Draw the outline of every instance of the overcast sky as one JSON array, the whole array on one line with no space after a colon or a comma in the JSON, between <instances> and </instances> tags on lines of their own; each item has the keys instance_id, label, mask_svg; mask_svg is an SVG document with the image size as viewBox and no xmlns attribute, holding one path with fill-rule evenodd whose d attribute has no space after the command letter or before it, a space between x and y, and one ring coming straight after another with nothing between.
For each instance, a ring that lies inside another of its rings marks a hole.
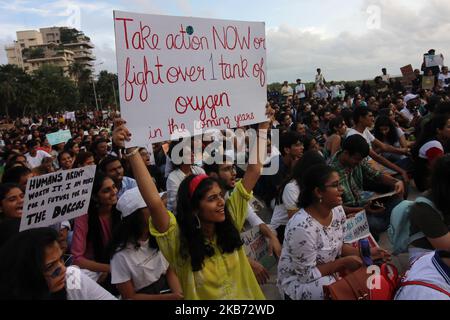
<instances>
[{"instance_id":1,"label":"overcast sky","mask_svg":"<svg viewBox=\"0 0 450 320\"><path fill-rule=\"evenodd\" d=\"M101 69L116 72L112 10L119 10L146 13L253 21L264 21L266 25L268 72L269 82L294 81L299 77L306 81L313 80L316 67L321 67L327 80L347 80L370 79L379 74L382 67L386 67L391 75L400 74L400 67L411 63L415 69L420 67L423 53L432 48L448 57L450 52L450 1L445 0L290 0L143 0L77 1L63 0L53 1L0 0L0 64L6 63L4 45L13 42L17 30L37 29L43 27L66 25L80 27L96 46L94 53L97 57L97 71Z\"/></svg>"}]
</instances>

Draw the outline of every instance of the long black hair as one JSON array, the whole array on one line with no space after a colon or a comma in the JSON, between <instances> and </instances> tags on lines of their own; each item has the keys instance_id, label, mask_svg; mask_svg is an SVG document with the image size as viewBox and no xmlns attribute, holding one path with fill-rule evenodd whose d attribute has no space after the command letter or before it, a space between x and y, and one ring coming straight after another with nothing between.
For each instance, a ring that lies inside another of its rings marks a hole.
<instances>
[{"instance_id":1,"label":"long black hair","mask_svg":"<svg viewBox=\"0 0 450 320\"><path fill-rule=\"evenodd\" d=\"M319 164L311 167L304 173L303 178L301 182L300 188L301 192L299 198L299 204L300 208L306 208L318 201L314 193L316 188L318 188L323 191L325 190L325 185L331 175L335 171L332 167L323 164Z\"/></svg>"},{"instance_id":2,"label":"long black hair","mask_svg":"<svg viewBox=\"0 0 450 320\"><path fill-rule=\"evenodd\" d=\"M128 216L122 219L122 220L113 232L111 244L109 250L111 259L118 252L125 249L129 244L133 245L136 250L140 248L141 245L139 240L148 229L148 226L145 220L145 216L142 210L139 209L134 212ZM155 237L149 234L149 248L159 249Z\"/></svg>"},{"instance_id":3,"label":"long black hair","mask_svg":"<svg viewBox=\"0 0 450 320\"><path fill-rule=\"evenodd\" d=\"M292 171L291 175L285 180L280 189L276 199L276 204L278 205L282 203L282 196L285 188L287 184L294 180L296 181L299 188L300 188L302 182L303 176L307 169L315 165L321 164L325 164L326 162L322 155L318 152L314 150L310 150L305 152L301 160L297 162Z\"/></svg>"},{"instance_id":4,"label":"long black hair","mask_svg":"<svg viewBox=\"0 0 450 320\"><path fill-rule=\"evenodd\" d=\"M374 135L377 139L383 142L387 142L391 145L393 145L398 142L399 142L399 138L400 138L398 134L397 129L394 124L389 118L388 116L379 116L375 122ZM382 134L380 128L382 127L388 127L389 131L386 137Z\"/></svg>"},{"instance_id":5,"label":"long black hair","mask_svg":"<svg viewBox=\"0 0 450 320\"><path fill-rule=\"evenodd\" d=\"M98 262L103 263L109 264L109 254L108 245L104 246L102 239L102 230L99 215L98 215L100 206L97 195L99 192L105 180L110 178L102 173L98 172L95 177L93 185L91 199L89 204L88 213L88 222L87 243L91 243L93 247L94 255L94 260ZM120 222L120 213L113 205L111 216L112 226L112 230L114 230Z\"/></svg>"},{"instance_id":6,"label":"long black hair","mask_svg":"<svg viewBox=\"0 0 450 320\"><path fill-rule=\"evenodd\" d=\"M52 295L49 290L48 285L44 276L45 262L45 251L47 247L57 242L58 238L58 234L53 228L36 228L38 229L27 230L17 234L0 248L0 300L36 300L51 299Z\"/></svg>"},{"instance_id":7,"label":"long black hair","mask_svg":"<svg viewBox=\"0 0 450 320\"><path fill-rule=\"evenodd\" d=\"M200 207L200 202L215 183L220 186L220 182L213 178L207 178L200 183L191 198L189 192L189 188L191 181L197 176L191 175L184 180L180 185L177 197L177 220L180 230L181 243L180 248L180 254L186 261L189 257L193 272L202 270L205 257L215 255L211 247L207 244L202 230L197 228L198 224L197 218L195 217ZM240 248L243 244L238 231L225 205L225 221L220 223L216 223L216 227L217 243L222 253L231 253Z\"/></svg>"},{"instance_id":8,"label":"long black hair","mask_svg":"<svg viewBox=\"0 0 450 320\"><path fill-rule=\"evenodd\" d=\"M438 210L439 210L445 215L450 215L450 209L448 205L448 200L450 196L450 155L445 155L436 161L433 167L431 178L431 188L430 192L432 200Z\"/></svg>"},{"instance_id":9,"label":"long black hair","mask_svg":"<svg viewBox=\"0 0 450 320\"><path fill-rule=\"evenodd\" d=\"M446 125L450 116L447 114L440 114L434 116L431 121L427 122L424 127L421 135L418 139L412 150L412 157L417 161L420 148L425 144L430 141L437 139L437 129L443 129Z\"/></svg>"}]
</instances>

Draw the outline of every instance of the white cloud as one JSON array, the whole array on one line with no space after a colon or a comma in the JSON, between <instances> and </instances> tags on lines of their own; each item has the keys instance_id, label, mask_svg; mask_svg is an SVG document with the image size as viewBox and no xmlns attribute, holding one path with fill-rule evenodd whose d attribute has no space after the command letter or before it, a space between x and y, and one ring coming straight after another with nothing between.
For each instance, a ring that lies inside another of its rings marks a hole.
<instances>
[{"instance_id":1,"label":"white cloud","mask_svg":"<svg viewBox=\"0 0 450 320\"><path fill-rule=\"evenodd\" d=\"M268 45L268 73L270 81L292 80L301 77L305 80L312 80L317 67L322 67L328 80L348 80L372 78L379 74L382 67L387 67L389 72L394 75L400 74L399 68L410 63L416 68L420 68L422 54L432 47L445 55L450 53L450 24L447 18L450 14L450 2L446 1L433 0L428 2L421 1L412 6L405 2L378 0L368 0L363 3L362 10L371 5L378 5L381 10L381 28L377 30L368 30L365 24L361 23L360 28L366 28L365 32L343 32L333 37L326 37L316 30L301 30L287 26L283 26L267 31Z\"/></svg>"}]
</instances>

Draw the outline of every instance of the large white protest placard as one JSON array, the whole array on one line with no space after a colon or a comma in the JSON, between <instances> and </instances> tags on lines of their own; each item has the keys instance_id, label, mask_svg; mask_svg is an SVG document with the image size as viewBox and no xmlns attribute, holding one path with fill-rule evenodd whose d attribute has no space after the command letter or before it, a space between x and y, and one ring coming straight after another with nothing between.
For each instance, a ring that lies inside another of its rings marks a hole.
<instances>
[{"instance_id":1,"label":"large white protest placard","mask_svg":"<svg viewBox=\"0 0 450 320\"><path fill-rule=\"evenodd\" d=\"M344 243L354 243L354 242L367 237L371 235L367 218L365 211L360 211L362 212L357 213L354 217L347 219L346 224L346 229L345 227L346 232L344 236Z\"/></svg>"},{"instance_id":2,"label":"large white protest placard","mask_svg":"<svg viewBox=\"0 0 450 320\"><path fill-rule=\"evenodd\" d=\"M442 54L438 55L425 55L425 61L426 67L444 66L444 59Z\"/></svg>"},{"instance_id":3,"label":"large white protest placard","mask_svg":"<svg viewBox=\"0 0 450 320\"><path fill-rule=\"evenodd\" d=\"M57 172L32 178L28 180L25 194L24 204L24 208L21 221L20 231L36 228L50 226L57 223L75 218L87 213L96 169L96 165L87 167Z\"/></svg>"},{"instance_id":4,"label":"large white protest placard","mask_svg":"<svg viewBox=\"0 0 450 320\"><path fill-rule=\"evenodd\" d=\"M152 15L114 11L117 63L120 93L121 113L133 135L130 145L146 146L152 143L169 140L176 135L195 135L209 128L225 129L248 125L265 121L266 87L266 55L265 24L261 22L244 22L238 21Z\"/></svg>"}]
</instances>

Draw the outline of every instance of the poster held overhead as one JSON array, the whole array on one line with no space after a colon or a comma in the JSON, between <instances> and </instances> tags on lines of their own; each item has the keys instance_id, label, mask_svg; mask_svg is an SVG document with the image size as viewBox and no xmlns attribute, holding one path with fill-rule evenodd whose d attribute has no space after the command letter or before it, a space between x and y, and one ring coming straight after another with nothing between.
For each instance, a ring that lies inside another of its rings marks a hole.
<instances>
[{"instance_id":1,"label":"poster held overhead","mask_svg":"<svg viewBox=\"0 0 450 320\"><path fill-rule=\"evenodd\" d=\"M132 141L128 144L148 147L152 143L175 139L177 136L189 136L201 134L201 130L212 129L227 129L265 122L266 86L267 77L266 65L265 23L261 22L246 22L238 21L153 15L114 11L115 36L121 110L122 115L132 133Z\"/></svg>"},{"instance_id":2,"label":"poster held overhead","mask_svg":"<svg viewBox=\"0 0 450 320\"><path fill-rule=\"evenodd\" d=\"M82 215L87 214L96 170L96 165L58 172L32 178L28 180L26 188L20 231L37 228L50 226L60 222L76 218Z\"/></svg>"}]
</instances>

